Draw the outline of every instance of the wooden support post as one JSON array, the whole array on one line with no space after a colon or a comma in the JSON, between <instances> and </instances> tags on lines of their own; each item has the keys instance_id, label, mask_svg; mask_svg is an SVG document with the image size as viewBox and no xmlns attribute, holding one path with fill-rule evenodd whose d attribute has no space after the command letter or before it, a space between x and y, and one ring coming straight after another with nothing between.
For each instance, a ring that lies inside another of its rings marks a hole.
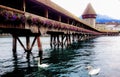
<instances>
[{"instance_id":1,"label":"wooden support post","mask_svg":"<svg viewBox=\"0 0 120 77\"><path fill-rule=\"evenodd\" d=\"M67 34L66 37L67 43L67 47L69 47L71 43L71 41L70 34Z\"/></svg>"},{"instance_id":2,"label":"wooden support post","mask_svg":"<svg viewBox=\"0 0 120 77\"><path fill-rule=\"evenodd\" d=\"M69 44L71 44L71 35L69 33Z\"/></svg>"},{"instance_id":3,"label":"wooden support post","mask_svg":"<svg viewBox=\"0 0 120 77\"><path fill-rule=\"evenodd\" d=\"M85 34L85 40L89 39L88 38L87 34Z\"/></svg>"},{"instance_id":4,"label":"wooden support post","mask_svg":"<svg viewBox=\"0 0 120 77\"><path fill-rule=\"evenodd\" d=\"M60 40L59 39L59 35L57 35L57 45L59 49Z\"/></svg>"},{"instance_id":5,"label":"wooden support post","mask_svg":"<svg viewBox=\"0 0 120 77\"><path fill-rule=\"evenodd\" d=\"M61 38L61 46L63 49L63 43L64 37L62 33Z\"/></svg>"},{"instance_id":6,"label":"wooden support post","mask_svg":"<svg viewBox=\"0 0 120 77\"><path fill-rule=\"evenodd\" d=\"M17 37L17 39L18 41L25 51L26 51L26 49L20 39Z\"/></svg>"},{"instance_id":7,"label":"wooden support post","mask_svg":"<svg viewBox=\"0 0 120 77\"><path fill-rule=\"evenodd\" d=\"M86 39L86 34L84 34L84 42Z\"/></svg>"},{"instance_id":8,"label":"wooden support post","mask_svg":"<svg viewBox=\"0 0 120 77\"><path fill-rule=\"evenodd\" d=\"M81 41L85 40L84 39L84 34L81 34Z\"/></svg>"},{"instance_id":9,"label":"wooden support post","mask_svg":"<svg viewBox=\"0 0 120 77\"><path fill-rule=\"evenodd\" d=\"M87 35L85 33L84 38L85 36L85 41L87 39Z\"/></svg>"},{"instance_id":10,"label":"wooden support post","mask_svg":"<svg viewBox=\"0 0 120 77\"><path fill-rule=\"evenodd\" d=\"M28 36L26 36L26 47L27 57L25 58L29 59L30 57L31 52L30 43L30 37Z\"/></svg>"},{"instance_id":11,"label":"wooden support post","mask_svg":"<svg viewBox=\"0 0 120 77\"><path fill-rule=\"evenodd\" d=\"M37 37L36 35L32 43L30 50L32 50L33 47L37 38Z\"/></svg>"},{"instance_id":12,"label":"wooden support post","mask_svg":"<svg viewBox=\"0 0 120 77\"><path fill-rule=\"evenodd\" d=\"M83 39L83 34L79 34L80 36L80 41L84 40Z\"/></svg>"},{"instance_id":13,"label":"wooden support post","mask_svg":"<svg viewBox=\"0 0 120 77\"><path fill-rule=\"evenodd\" d=\"M86 37L88 41L90 38L88 33Z\"/></svg>"},{"instance_id":14,"label":"wooden support post","mask_svg":"<svg viewBox=\"0 0 120 77\"><path fill-rule=\"evenodd\" d=\"M23 10L25 14L26 11L26 0L23 0Z\"/></svg>"},{"instance_id":15,"label":"wooden support post","mask_svg":"<svg viewBox=\"0 0 120 77\"><path fill-rule=\"evenodd\" d=\"M52 49L53 47L53 35L51 33L50 40L50 45Z\"/></svg>"},{"instance_id":16,"label":"wooden support post","mask_svg":"<svg viewBox=\"0 0 120 77\"><path fill-rule=\"evenodd\" d=\"M66 35L67 47L69 45L68 34Z\"/></svg>"},{"instance_id":17,"label":"wooden support post","mask_svg":"<svg viewBox=\"0 0 120 77\"><path fill-rule=\"evenodd\" d=\"M69 43L68 34L65 34L66 39L65 40L64 45L67 45L68 47Z\"/></svg>"},{"instance_id":18,"label":"wooden support post","mask_svg":"<svg viewBox=\"0 0 120 77\"><path fill-rule=\"evenodd\" d=\"M16 36L13 35L13 50L12 48L14 54L15 52L16 54L17 48L17 40Z\"/></svg>"},{"instance_id":19,"label":"wooden support post","mask_svg":"<svg viewBox=\"0 0 120 77\"><path fill-rule=\"evenodd\" d=\"M80 35L78 33L77 39L78 37L78 43L80 40Z\"/></svg>"},{"instance_id":20,"label":"wooden support post","mask_svg":"<svg viewBox=\"0 0 120 77\"><path fill-rule=\"evenodd\" d=\"M61 22L61 15L58 16L58 21Z\"/></svg>"},{"instance_id":21,"label":"wooden support post","mask_svg":"<svg viewBox=\"0 0 120 77\"><path fill-rule=\"evenodd\" d=\"M53 37L54 43L53 41L54 47L55 49L56 45L56 35L54 35Z\"/></svg>"},{"instance_id":22,"label":"wooden support post","mask_svg":"<svg viewBox=\"0 0 120 77\"><path fill-rule=\"evenodd\" d=\"M67 21L68 25L70 23L69 19L68 17Z\"/></svg>"},{"instance_id":23,"label":"wooden support post","mask_svg":"<svg viewBox=\"0 0 120 77\"><path fill-rule=\"evenodd\" d=\"M84 34L82 34L82 41L84 41Z\"/></svg>"},{"instance_id":24,"label":"wooden support post","mask_svg":"<svg viewBox=\"0 0 120 77\"><path fill-rule=\"evenodd\" d=\"M66 37L67 42L67 46L69 46L71 42L70 35L71 34L67 34Z\"/></svg>"},{"instance_id":25,"label":"wooden support post","mask_svg":"<svg viewBox=\"0 0 120 77\"><path fill-rule=\"evenodd\" d=\"M82 33L80 39L82 41L84 36Z\"/></svg>"},{"instance_id":26,"label":"wooden support post","mask_svg":"<svg viewBox=\"0 0 120 77\"><path fill-rule=\"evenodd\" d=\"M16 54L17 50L17 38L14 34L13 37L13 50L12 48L14 60L17 60L17 52Z\"/></svg>"},{"instance_id":27,"label":"wooden support post","mask_svg":"<svg viewBox=\"0 0 120 77\"><path fill-rule=\"evenodd\" d=\"M77 34L77 40L79 43L79 34Z\"/></svg>"},{"instance_id":28,"label":"wooden support post","mask_svg":"<svg viewBox=\"0 0 120 77\"><path fill-rule=\"evenodd\" d=\"M28 36L26 36L26 46L27 50L30 50L30 37Z\"/></svg>"},{"instance_id":29,"label":"wooden support post","mask_svg":"<svg viewBox=\"0 0 120 77\"><path fill-rule=\"evenodd\" d=\"M39 60L40 64L42 64L42 57L43 53L42 46L39 35L37 38L37 42L39 51L40 62Z\"/></svg>"},{"instance_id":30,"label":"wooden support post","mask_svg":"<svg viewBox=\"0 0 120 77\"><path fill-rule=\"evenodd\" d=\"M16 38L20 44L23 48L26 53L27 51L27 54L26 58L29 59L31 53L32 57L33 56L31 51L34 45L37 38L38 37L35 37L31 45L31 48L30 45L30 37L28 36L26 36L26 49L25 47L19 38L17 36Z\"/></svg>"},{"instance_id":31,"label":"wooden support post","mask_svg":"<svg viewBox=\"0 0 120 77\"><path fill-rule=\"evenodd\" d=\"M73 44L75 42L75 38L73 33L72 35L72 40Z\"/></svg>"},{"instance_id":32,"label":"wooden support post","mask_svg":"<svg viewBox=\"0 0 120 77\"><path fill-rule=\"evenodd\" d=\"M49 9L45 9L45 17L48 18L49 17L48 10Z\"/></svg>"},{"instance_id":33,"label":"wooden support post","mask_svg":"<svg viewBox=\"0 0 120 77\"><path fill-rule=\"evenodd\" d=\"M76 40L78 43L78 34L76 34Z\"/></svg>"}]
</instances>

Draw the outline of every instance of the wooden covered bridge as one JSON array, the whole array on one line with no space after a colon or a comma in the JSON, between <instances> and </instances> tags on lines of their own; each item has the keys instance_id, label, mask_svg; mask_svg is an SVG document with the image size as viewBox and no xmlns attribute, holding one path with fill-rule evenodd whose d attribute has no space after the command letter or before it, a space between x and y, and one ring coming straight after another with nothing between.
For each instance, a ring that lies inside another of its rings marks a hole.
<instances>
[{"instance_id":1,"label":"wooden covered bridge","mask_svg":"<svg viewBox=\"0 0 120 77\"><path fill-rule=\"evenodd\" d=\"M117 32L102 32L92 27L88 24L82 20L70 13L66 10L57 5L49 0L0 0L0 32L3 33L10 33L13 37L13 52L16 53L17 44L17 40L21 45L27 54L27 58L29 58L33 47L36 40L37 40L39 51L39 56L42 57L42 46L39 37L43 35L49 34L51 39L50 42L51 47L56 46L64 47L62 46L67 45L68 45L76 41L81 41L96 37L97 36L109 34L110 35L115 35L119 33ZM26 46L24 46L24 45L19 38L20 37L26 37ZM35 38L30 46L30 38L31 36Z\"/></svg>"}]
</instances>

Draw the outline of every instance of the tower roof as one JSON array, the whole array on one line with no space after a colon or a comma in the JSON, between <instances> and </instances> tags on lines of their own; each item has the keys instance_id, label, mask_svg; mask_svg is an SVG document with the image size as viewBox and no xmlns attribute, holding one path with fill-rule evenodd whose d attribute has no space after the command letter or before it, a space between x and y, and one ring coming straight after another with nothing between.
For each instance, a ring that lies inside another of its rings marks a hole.
<instances>
[{"instance_id":1,"label":"tower roof","mask_svg":"<svg viewBox=\"0 0 120 77\"><path fill-rule=\"evenodd\" d=\"M96 13L91 4L92 3L89 3L86 8L82 15L84 15L95 14L96 16Z\"/></svg>"}]
</instances>

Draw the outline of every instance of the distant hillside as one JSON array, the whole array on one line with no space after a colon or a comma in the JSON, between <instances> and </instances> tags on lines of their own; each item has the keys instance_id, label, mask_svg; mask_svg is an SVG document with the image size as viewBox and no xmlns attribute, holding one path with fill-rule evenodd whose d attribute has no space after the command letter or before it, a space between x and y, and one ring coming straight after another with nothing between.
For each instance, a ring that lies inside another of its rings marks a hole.
<instances>
[{"instance_id":1,"label":"distant hillside","mask_svg":"<svg viewBox=\"0 0 120 77\"><path fill-rule=\"evenodd\" d=\"M116 19L114 19L106 15L103 15L97 14L96 22L99 23L101 23L112 22L116 22L120 23L120 20ZM81 16L80 18L82 18Z\"/></svg>"},{"instance_id":2,"label":"distant hillside","mask_svg":"<svg viewBox=\"0 0 120 77\"><path fill-rule=\"evenodd\" d=\"M97 14L96 22L98 23L102 23L111 22L119 22L120 24L120 20L116 19L114 19L106 15L103 15Z\"/></svg>"}]
</instances>

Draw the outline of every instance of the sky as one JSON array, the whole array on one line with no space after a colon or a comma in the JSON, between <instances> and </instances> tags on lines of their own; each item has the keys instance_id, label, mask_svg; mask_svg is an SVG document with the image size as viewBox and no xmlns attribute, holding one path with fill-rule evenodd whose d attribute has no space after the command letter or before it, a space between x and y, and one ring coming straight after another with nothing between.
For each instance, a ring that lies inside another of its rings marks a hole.
<instances>
[{"instance_id":1,"label":"sky","mask_svg":"<svg viewBox=\"0 0 120 77\"><path fill-rule=\"evenodd\" d=\"M97 14L106 15L113 18L118 19L120 19L120 0L50 0L62 7L78 17L80 17L83 13L85 9L86 8L88 3L91 3L93 7Z\"/></svg>"}]
</instances>

